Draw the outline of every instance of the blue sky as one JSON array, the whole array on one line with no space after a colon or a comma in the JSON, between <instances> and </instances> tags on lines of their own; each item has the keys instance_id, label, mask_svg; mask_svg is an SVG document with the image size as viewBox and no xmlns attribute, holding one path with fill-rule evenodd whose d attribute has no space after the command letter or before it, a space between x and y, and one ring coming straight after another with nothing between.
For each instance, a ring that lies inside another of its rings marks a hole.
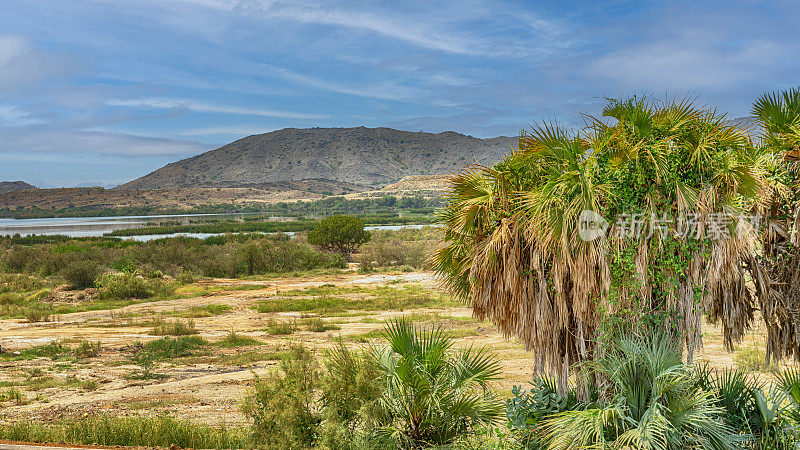
<instances>
[{"instance_id":1,"label":"blue sky","mask_svg":"<svg viewBox=\"0 0 800 450\"><path fill-rule=\"evenodd\" d=\"M451 130L481 137L513 135L534 120L555 119L576 124L578 112L598 113L602 97L641 92L663 95L693 95L733 117L746 115L752 100L763 92L800 85L800 2L706 1L507 2L501 1L343 2L196 0L58 0L0 0L0 180L25 180L42 187L99 185L113 186L145 174L165 164L216 147L246 135L290 127L386 126L408 130L437 132Z\"/></svg>"}]
</instances>

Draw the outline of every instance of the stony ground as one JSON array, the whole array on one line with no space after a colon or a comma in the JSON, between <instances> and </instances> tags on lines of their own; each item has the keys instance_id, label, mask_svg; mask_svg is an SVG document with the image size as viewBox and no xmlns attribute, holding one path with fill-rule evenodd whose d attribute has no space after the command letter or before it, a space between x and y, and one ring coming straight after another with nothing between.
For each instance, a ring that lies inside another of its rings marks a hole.
<instances>
[{"instance_id":1,"label":"stony ground","mask_svg":"<svg viewBox=\"0 0 800 450\"><path fill-rule=\"evenodd\" d=\"M114 310L93 311L64 315L45 323L28 323L22 320L0 320L0 391L13 387L22 392L23 402L2 402L0 420L43 419L65 416L84 416L102 412L117 414L166 413L211 424L240 424L244 420L238 407L253 376L266 373L276 365L282 351L299 342L320 353L341 339L349 346L364 346L380 342L379 333L386 319L407 315L419 322L436 323L450 330L461 345L488 345L503 361L504 378L497 388L508 394L512 385L525 383L531 376L531 358L517 341L505 339L492 325L472 319L471 310L441 294L430 272L397 273L365 275L354 273L323 276L237 280L221 279L203 280L181 288L178 299L136 304ZM152 372L158 376L142 379L139 366L130 359L143 344L163 337L151 334L158 324L177 320L187 324L191 320L200 336L211 343L187 356L157 363ZM733 355L723 350L718 328L705 325L705 346L698 358L718 368L733 366ZM101 342L99 356L78 356L69 353L52 356L32 356L24 354L25 349L55 342L72 349L84 342ZM258 341L240 347L215 346L232 332ZM742 345L757 346L763 342L763 334L757 329Z\"/></svg>"}]
</instances>

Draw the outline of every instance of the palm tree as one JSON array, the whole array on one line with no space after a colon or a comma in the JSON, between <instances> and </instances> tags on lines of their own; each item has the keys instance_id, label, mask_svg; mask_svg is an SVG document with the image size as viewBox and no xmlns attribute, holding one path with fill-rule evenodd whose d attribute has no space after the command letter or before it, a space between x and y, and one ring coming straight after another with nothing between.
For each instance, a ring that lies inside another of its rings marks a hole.
<instances>
[{"instance_id":1,"label":"palm tree","mask_svg":"<svg viewBox=\"0 0 800 450\"><path fill-rule=\"evenodd\" d=\"M383 374L383 394L379 401L380 416L386 418L379 432L400 447L415 448L439 444L447 444L476 427L492 424L503 413L503 404L489 388L491 382L499 378L500 368L499 362L483 349L466 348L454 352L452 339L440 328L424 330L405 320L389 322L385 332L388 346L376 353L379 367Z\"/></svg>"},{"instance_id":2,"label":"palm tree","mask_svg":"<svg viewBox=\"0 0 800 450\"><path fill-rule=\"evenodd\" d=\"M574 133L552 122L522 132L517 150L493 167L471 167L451 179L451 191L440 220L445 231L445 245L432 256L432 265L452 294L471 303L476 317L493 321L505 335L515 335L533 352L536 370L556 375L561 392L579 363L594 360L603 353L614 335L662 330L683 341L690 359L695 348L701 344L701 318L704 312L723 325L725 344L731 348L753 321L753 302L746 287L741 261L753 253L751 235L733 232L712 241L702 226L717 216L728 225L723 231L733 231L741 213L752 210L766 182L763 166L769 158L760 158L748 135L713 110L695 107L690 100L660 100L636 97L608 101L601 118L585 116L587 127ZM587 211L609 219L612 233L625 235L625 217L695 214L700 228L692 235L650 233L641 239L581 239L582 220Z\"/></svg>"},{"instance_id":3,"label":"palm tree","mask_svg":"<svg viewBox=\"0 0 800 450\"><path fill-rule=\"evenodd\" d=\"M545 419L541 427L543 447L549 449L600 448L650 449L657 450L680 449L733 449L740 440L722 420L723 409L717 406L711 394L699 388L689 368L682 364L680 350L667 341L657 339L649 343L633 339L622 339L614 352L608 352L592 367L607 378L605 401L600 405L559 413Z\"/></svg>"},{"instance_id":4,"label":"palm tree","mask_svg":"<svg viewBox=\"0 0 800 450\"><path fill-rule=\"evenodd\" d=\"M763 191L758 209L768 219L761 241L762 251L750 260L748 267L751 271L767 330L767 358L800 357L800 317L796 313L800 305L800 161L800 87L779 93L768 93L759 98L753 106L752 112L761 127L765 162L764 177L768 182Z\"/></svg>"}]
</instances>

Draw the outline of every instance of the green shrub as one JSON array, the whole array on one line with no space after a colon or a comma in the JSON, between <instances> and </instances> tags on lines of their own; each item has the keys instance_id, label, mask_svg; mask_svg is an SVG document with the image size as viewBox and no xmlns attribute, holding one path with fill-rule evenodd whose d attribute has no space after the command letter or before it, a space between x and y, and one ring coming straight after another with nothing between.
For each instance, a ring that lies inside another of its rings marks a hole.
<instances>
[{"instance_id":1,"label":"green shrub","mask_svg":"<svg viewBox=\"0 0 800 450\"><path fill-rule=\"evenodd\" d=\"M387 443L379 441L380 437L374 433L381 422L381 411L377 404L382 394L381 372L375 359L370 351L350 351L340 340L334 348L325 352L324 371L319 383L321 395L320 403L324 420L320 433L322 443L332 449L345 449L366 448L371 444Z\"/></svg>"},{"instance_id":2,"label":"green shrub","mask_svg":"<svg viewBox=\"0 0 800 450\"><path fill-rule=\"evenodd\" d=\"M270 319L265 330L268 334L275 335L287 335L291 334L297 330L296 322L285 322L277 321Z\"/></svg>"},{"instance_id":3,"label":"green shrub","mask_svg":"<svg viewBox=\"0 0 800 450\"><path fill-rule=\"evenodd\" d=\"M703 390L690 368L682 364L681 351L665 338L656 338L648 342L627 338L621 340L602 357L593 368L598 376L607 381L605 397L596 403L545 417L540 428L541 445L546 448L656 448L669 449L702 448L733 449L741 440L723 420L723 410L717 406L713 393Z\"/></svg>"},{"instance_id":4,"label":"green shrub","mask_svg":"<svg viewBox=\"0 0 800 450\"><path fill-rule=\"evenodd\" d=\"M354 252L363 244L369 241L371 237L371 233L364 230L364 222L360 218L343 215L334 215L321 219L313 229L309 231L307 239L310 244L318 246L326 251L333 251L343 254L349 254Z\"/></svg>"},{"instance_id":5,"label":"green shrub","mask_svg":"<svg viewBox=\"0 0 800 450\"><path fill-rule=\"evenodd\" d=\"M331 330L338 330L341 328L335 324L326 321L318 317L306 319L302 322L308 331L317 332L323 332Z\"/></svg>"},{"instance_id":6,"label":"green shrub","mask_svg":"<svg viewBox=\"0 0 800 450\"><path fill-rule=\"evenodd\" d=\"M492 425L502 415L502 403L495 395L489 385L500 377L501 367L497 359L487 353L486 349L466 348L455 352L452 348L454 340L438 327L426 331L405 320L399 320L388 323L385 334L388 345L376 355L385 387L380 403L380 415L386 418L379 428L379 433L392 439L398 447L413 447L450 444L459 437L470 433L481 427Z\"/></svg>"},{"instance_id":7,"label":"green shrub","mask_svg":"<svg viewBox=\"0 0 800 450\"><path fill-rule=\"evenodd\" d=\"M95 262L87 260L78 260L80 261L75 261L65 267L61 271L61 275L70 285L74 289L86 289L94 286L96 278L100 275L100 270L98 266Z\"/></svg>"},{"instance_id":8,"label":"green shrub","mask_svg":"<svg viewBox=\"0 0 800 450\"><path fill-rule=\"evenodd\" d=\"M568 392L563 395L559 393L555 382L552 378L540 377L534 377L531 386L528 391L523 390L521 386L513 386L512 391L513 397L506 400L506 414L508 421L508 425L517 441L527 448L536 447L540 444L540 426L543 420L555 414L583 407L578 401L577 397L573 391ZM593 399L597 400L597 393L593 389L592 394Z\"/></svg>"},{"instance_id":9,"label":"green shrub","mask_svg":"<svg viewBox=\"0 0 800 450\"><path fill-rule=\"evenodd\" d=\"M242 406L243 412L252 422L253 441L256 447L274 449L291 449L311 447L317 439L317 426L321 420L313 408L314 399L313 395L319 376L319 369L313 354L303 347L294 347L280 363L280 372L274 371L262 378L257 377Z\"/></svg>"},{"instance_id":10,"label":"green shrub","mask_svg":"<svg viewBox=\"0 0 800 450\"><path fill-rule=\"evenodd\" d=\"M29 306L25 311L25 317L28 323L49 322L51 319L52 307L40 303Z\"/></svg>"},{"instance_id":11,"label":"green shrub","mask_svg":"<svg viewBox=\"0 0 800 450\"><path fill-rule=\"evenodd\" d=\"M149 335L162 336L181 336L199 334L195 327L194 321L190 319L187 323L179 320L171 321L161 321L150 331Z\"/></svg>"},{"instance_id":12,"label":"green shrub","mask_svg":"<svg viewBox=\"0 0 800 450\"><path fill-rule=\"evenodd\" d=\"M100 355L101 346L101 342L91 342L85 341L75 348L73 352L76 358L87 358L96 357Z\"/></svg>"},{"instance_id":13,"label":"green shrub","mask_svg":"<svg viewBox=\"0 0 800 450\"><path fill-rule=\"evenodd\" d=\"M170 295L174 292L175 286L171 284L165 283L159 279L145 279L133 273L128 273L124 272L120 274L102 276L97 279L97 286L100 291L100 297L104 299L122 300L135 299L145 299L157 296L166 296Z\"/></svg>"},{"instance_id":14,"label":"green shrub","mask_svg":"<svg viewBox=\"0 0 800 450\"><path fill-rule=\"evenodd\" d=\"M8 401L12 401L17 405L23 405L27 403L27 400L24 394L16 388L9 388L0 392L0 403Z\"/></svg>"},{"instance_id":15,"label":"green shrub","mask_svg":"<svg viewBox=\"0 0 800 450\"><path fill-rule=\"evenodd\" d=\"M251 337L247 336L240 335L231 331L224 339L220 341L213 344L220 347L242 347L247 346L262 345L263 343Z\"/></svg>"},{"instance_id":16,"label":"green shrub","mask_svg":"<svg viewBox=\"0 0 800 450\"><path fill-rule=\"evenodd\" d=\"M175 338L165 337L148 343L144 346L144 350L153 354L157 360L167 360L179 357L191 356L195 354L197 350L209 345L208 341L198 336L182 336Z\"/></svg>"},{"instance_id":17,"label":"green shrub","mask_svg":"<svg viewBox=\"0 0 800 450\"><path fill-rule=\"evenodd\" d=\"M223 314L230 311L231 307L227 305L217 304L211 304L206 306L194 307L176 314L181 317L188 318L196 318L211 317Z\"/></svg>"}]
</instances>

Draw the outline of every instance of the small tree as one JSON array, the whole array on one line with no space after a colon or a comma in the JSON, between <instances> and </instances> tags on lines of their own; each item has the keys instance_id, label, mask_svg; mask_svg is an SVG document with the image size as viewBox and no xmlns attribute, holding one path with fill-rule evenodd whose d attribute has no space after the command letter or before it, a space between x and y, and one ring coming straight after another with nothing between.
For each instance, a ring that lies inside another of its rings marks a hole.
<instances>
[{"instance_id":1,"label":"small tree","mask_svg":"<svg viewBox=\"0 0 800 450\"><path fill-rule=\"evenodd\" d=\"M314 228L308 235L308 243L315 245L326 251L335 251L345 255L355 252L359 246L369 241L371 237L371 233L364 230L364 224L362 219L344 215L334 215L320 220Z\"/></svg>"}]
</instances>

